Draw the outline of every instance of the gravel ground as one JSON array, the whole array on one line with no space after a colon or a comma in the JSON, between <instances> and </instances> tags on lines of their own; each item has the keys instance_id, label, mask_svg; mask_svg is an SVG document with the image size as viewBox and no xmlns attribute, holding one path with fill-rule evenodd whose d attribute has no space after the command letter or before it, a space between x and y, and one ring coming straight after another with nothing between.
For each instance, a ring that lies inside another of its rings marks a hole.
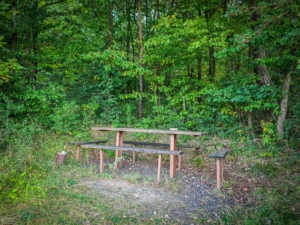
<instances>
[{"instance_id":1,"label":"gravel ground","mask_svg":"<svg viewBox=\"0 0 300 225\"><path fill-rule=\"evenodd\" d=\"M200 217L206 221L210 221L218 219L221 215L221 210L231 203L223 196L214 190L214 180L209 178L194 171L187 167L183 167L181 172L177 171L176 179L170 179L168 164L164 163L162 171L162 178L159 184L156 183L157 169L157 163L152 160L152 162L148 160L134 162L127 160L123 161L122 168L115 170L111 169L106 166L105 173L110 175L113 179L106 179L104 178L92 181L83 181L84 185L90 186L114 205L115 209L124 213L124 216L146 217L148 218L157 217L170 219L171 223L186 224L198 224ZM113 162L105 160L107 164Z\"/></svg>"}]
</instances>

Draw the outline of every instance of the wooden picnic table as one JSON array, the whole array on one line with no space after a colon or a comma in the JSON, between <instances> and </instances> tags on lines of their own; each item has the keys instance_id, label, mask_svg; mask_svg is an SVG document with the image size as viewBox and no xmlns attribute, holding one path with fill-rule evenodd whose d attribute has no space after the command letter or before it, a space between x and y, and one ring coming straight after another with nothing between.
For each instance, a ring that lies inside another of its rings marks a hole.
<instances>
[{"instance_id":1,"label":"wooden picnic table","mask_svg":"<svg viewBox=\"0 0 300 225\"><path fill-rule=\"evenodd\" d=\"M185 131L181 131L174 129L167 130L149 129L126 128L122 128L102 127L92 127L92 130L99 131L112 131L116 132L116 146L123 146L124 136L124 132L143 133L161 134L165 134L170 135L170 150L172 151L176 151L177 149L176 141L177 139L177 135L181 135L200 136L206 134L205 132ZM174 178L176 175L176 159L175 155L170 155L170 178ZM118 162L118 158L122 157L122 151L117 149L115 158ZM121 167L123 161L119 161L116 165L116 169L117 168Z\"/></svg>"}]
</instances>

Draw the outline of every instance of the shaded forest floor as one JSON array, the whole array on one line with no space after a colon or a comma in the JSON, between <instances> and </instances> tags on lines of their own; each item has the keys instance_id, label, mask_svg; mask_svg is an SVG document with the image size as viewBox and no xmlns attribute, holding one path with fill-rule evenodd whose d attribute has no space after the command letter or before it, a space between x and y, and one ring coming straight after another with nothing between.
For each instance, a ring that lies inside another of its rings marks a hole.
<instances>
[{"instance_id":1,"label":"shaded forest floor","mask_svg":"<svg viewBox=\"0 0 300 225\"><path fill-rule=\"evenodd\" d=\"M113 169L113 161L114 152L106 152L106 164L103 175L99 173L99 164L89 150L82 150L79 164L75 160L75 149L69 146L64 149L68 152L67 163L57 167L54 156L47 164L51 168L40 187L41 194L0 205L0 224L117 224L299 224L300 199L299 152L286 148L275 157L262 157L257 154L258 150L247 155L243 153L236 154L238 147L234 147L231 141L223 139L207 138L197 138L179 139L180 144L190 146L198 146L201 150L184 150L182 171L178 171L174 179L169 179L169 157L164 156L161 182L156 184L157 168L157 156L149 154L139 154L137 160L134 164L130 153L124 153L123 167L117 170ZM211 152L220 147L228 149L229 153L224 164L224 180L220 191L216 191L215 168L215 160L207 158ZM154 138L129 136L126 140L138 139L146 141L168 143L168 137ZM93 139L106 139L113 144L114 136L110 132L104 136L93 136Z\"/></svg>"},{"instance_id":2,"label":"shaded forest floor","mask_svg":"<svg viewBox=\"0 0 300 225\"><path fill-rule=\"evenodd\" d=\"M266 180L264 174L250 173L251 161L247 162L244 157L236 157L230 154L231 149L228 145L228 141L224 140L222 145L229 150L229 154L224 164L224 180L222 184L221 191L216 191L215 170L215 164L214 160L208 158L209 152L215 151L215 144L209 143L203 144L199 151L189 150L184 151L182 171L178 171L175 179L169 179L169 158L165 155L163 162L162 181L158 184L156 183L157 165L157 156L146 154L139 154L137 163L133 163L130 153L124 153L125 159L121 168L117 170L113 169L113 159L106 158L105 174L98 174L102 178L92 179L85 178L78 184L84 186L88 190L86 194L93 193L107 200L117 213L121 213L123 218L147 218L148 222L157 221L168 224L205 224L218 223L226 219L226 213L239 209L256 206L257 197L254 193L270 180ZM96 174L98 173L99 163L95 161L92 162L86 154L85 158L80 161L87 166L93 166ZM200 145L192 140L187 142L188 145Z\"/></svg>"}]
</instances>

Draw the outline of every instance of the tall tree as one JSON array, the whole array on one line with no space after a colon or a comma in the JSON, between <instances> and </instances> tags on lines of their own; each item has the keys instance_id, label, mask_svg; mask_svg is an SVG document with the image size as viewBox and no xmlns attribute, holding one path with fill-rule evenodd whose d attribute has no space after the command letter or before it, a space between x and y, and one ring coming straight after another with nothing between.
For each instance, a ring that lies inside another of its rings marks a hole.
<instances>
[{"instance_id":1,"label":"tall tree","mask_svg":"<svg viewBox=\"0 0 300 225\"><path fill-rule=\"evenodd\" d=\"M141 0L137 0L138 16L138 31L139 49L139 60L140 64L139 65L141 69L143 66L143 61L142 63L143 57L143 51L142 32L142 19L141 4ZM143 75L142 70L140 70L139 75L139 92L138 111L138 117L141 119L143 116L143 109L142 105L143 93Z\"/></svg>"}]
</instances>

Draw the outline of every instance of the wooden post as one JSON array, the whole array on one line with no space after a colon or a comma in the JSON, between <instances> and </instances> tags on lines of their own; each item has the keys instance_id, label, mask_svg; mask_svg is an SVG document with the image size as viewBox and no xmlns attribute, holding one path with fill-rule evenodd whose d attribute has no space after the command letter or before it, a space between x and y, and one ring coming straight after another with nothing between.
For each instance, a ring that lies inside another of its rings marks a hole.
<instances>
[{"instance_id":1,"label":"wooden post","mask_svg":"<svg viewBox=\"0 0 300 225\"><path fill-rule=\"evenodd\" d=\"M223 177L223 172L224 160L221 160L220 168L221 180L222 182L224 178Z\"/></svg>"},{"instance_id":2,"label":"wooden post","mask_svg":"<svg viewBox=\"0 0 300 225\"><path fill-rule=\"evenodd\" d=\"M123 131L118 131L116 135L116 146L123 146ZM116 150L115 158L116 166L115 164L116 169L121 167L122 165L122 161L117 162L118 158L122 157L122 150Z\"/></svg>"},{"instance_id":3,"label":"wooden post","mask_svg":"<svg viewBox=\"0 0 300 225\"><path fill-rule=\"evenodd\" d=\"M162 156L162 154L159 154L158 163L158 168L157 179L157 183L159 183L160 182L161 172Z\"/></svg>"},{"instance_id":4,"label":"wooden post","mask_svg":"<svg viewBox=\"0 0 300 225\"><path fill-rule=\"evenodd\" d=\"M176 175L176 159L175 155L170 155L170 178L174 178ZM171 134L170 137L170 150L172 151L176 151L177 147L176 144L177 135L175 134Z\"/></svg>"},{"instance_id":5,"label":"wooden post","mask_svg":"<svg viewBox=\"0 0 300 225\"><path fill-rule=\"evenodd\" d=\"M217 189L220 190L220 174L221 170L220 172L221 168L220 169L221 165L221 160L220 159L216 159L217 175L216 173L217 179Z\"/></svg>"},{"instance_id":6,"label":"wooden post","mask_svg":"<svg viewBox=\"0 0 300 225\"><path fill-rule=\"evenodd\" d=\"M103 173L104 162L104 158L103 149L100 149L100 160L99 158L100 164L100 173Z\"/></svg>"},{"instance_id":7,"label":"wooden post","mask_svg":"<svg viewBox=\"0 0 300 225\"><path fill-rule=\"evenodd\" d=\"M80 151L80 145L77 145L76 152L76 161L78 162L79 161Z\"/></svg>"}]
</instances>

